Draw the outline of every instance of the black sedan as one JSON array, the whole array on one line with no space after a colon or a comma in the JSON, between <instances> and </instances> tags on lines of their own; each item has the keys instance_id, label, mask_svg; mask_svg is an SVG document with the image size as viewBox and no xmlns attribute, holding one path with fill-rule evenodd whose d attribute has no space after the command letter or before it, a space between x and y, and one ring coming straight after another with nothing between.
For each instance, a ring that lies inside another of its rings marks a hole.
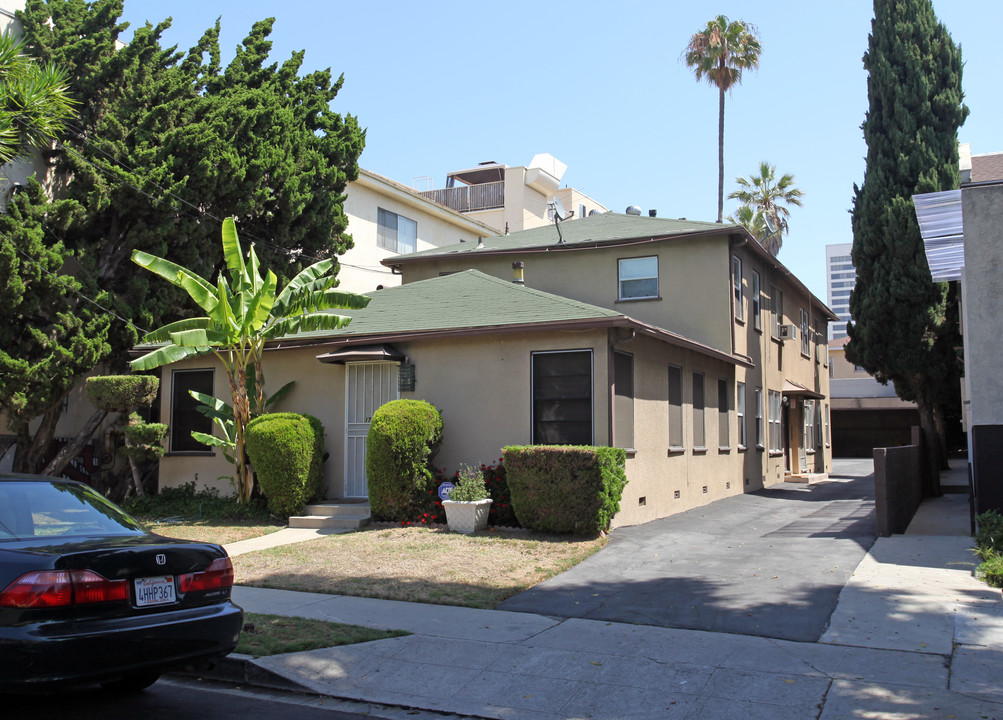
<instances>
[{"instance_id":1,"label":"black sedan","mask_svg":"<svg viewBox=\"0 0 1003 720\"><path fill-rule=\"evenodd\" d=\"M168 538L148 533L122 510L85 484L56 478L0 474L0 693L96 682L119 691L139 690L151 684L168 668L207 665L236 648L244 612L230 600L234 569L224 549L217 545Z\"/></svg>"}]
</instances>

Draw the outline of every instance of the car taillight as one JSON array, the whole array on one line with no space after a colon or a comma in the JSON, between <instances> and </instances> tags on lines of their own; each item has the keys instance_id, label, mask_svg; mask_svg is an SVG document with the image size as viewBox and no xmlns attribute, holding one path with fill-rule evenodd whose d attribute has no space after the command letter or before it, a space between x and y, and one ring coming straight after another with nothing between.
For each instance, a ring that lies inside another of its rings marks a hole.
<instances>
[{"instance_id":1,"label":"car taillight","mask_svg":"<svg viewBox=\"0 0 1003 720\"><path fill-rule=\"evenodd\" d=\"M126 580L109 580L97 573L89 570L37 571L26 573L6 587L0 594L0 607L27 608L44 608L127 600L129 596L129 588Z\"/></svg>"},{"instance_id":2,"label":"car taillight","mask_svg":"<svg viewBox=\"0 0 1003 720\"><path fill-rule=\"evenodd\" d=\"M234 573L232 563L229 557L222 557L213 561L205 571L185 574L179 576L179 588L182 593L193 591L206 591L231 587L234 581Z\"/></svg>"}]
</instances>

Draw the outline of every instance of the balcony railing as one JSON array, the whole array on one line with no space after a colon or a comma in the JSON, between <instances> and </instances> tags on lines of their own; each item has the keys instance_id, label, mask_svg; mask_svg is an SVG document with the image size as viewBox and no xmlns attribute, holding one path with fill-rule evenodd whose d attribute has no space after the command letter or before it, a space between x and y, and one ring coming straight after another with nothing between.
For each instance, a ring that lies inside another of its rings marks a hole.
<instances>
[{"instance_id":1,"label":"balcony railing","mask_svg":"<svg viewBox=\"0 0 1003 720\"><path fill-rule=\"evenodd\" d=\"M427 199L462 213L473 211L500 208L504 207L504 181L468 186L461 186L421 192L419 194Z\"/></svg>"}]
</instances>

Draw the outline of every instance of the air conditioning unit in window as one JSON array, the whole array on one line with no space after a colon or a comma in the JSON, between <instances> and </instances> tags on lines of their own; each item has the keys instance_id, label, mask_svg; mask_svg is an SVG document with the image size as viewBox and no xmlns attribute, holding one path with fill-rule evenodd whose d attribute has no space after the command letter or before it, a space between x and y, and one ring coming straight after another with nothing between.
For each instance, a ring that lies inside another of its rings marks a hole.
<instances>
[{"instance_id":1,"label":"air conditioning unit in window","mask_svg":"<svg viewBox=\"0 0 1003 720\"><path fill-rule=\"evenodd\" d=\"M781 340L793 340L797 339L797 326L793 324L787 324L778 326L778 331L777 338Z\"/></svg>"}]
</instances>

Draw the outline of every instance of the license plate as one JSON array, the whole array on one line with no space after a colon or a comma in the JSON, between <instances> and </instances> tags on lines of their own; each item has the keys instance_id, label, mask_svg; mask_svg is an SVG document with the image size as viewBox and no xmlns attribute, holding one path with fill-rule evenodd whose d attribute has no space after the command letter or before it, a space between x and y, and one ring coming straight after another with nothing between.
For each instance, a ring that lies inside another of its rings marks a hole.
<instances>
[{"instance_id":1,"label":"license plate","mask_svg":"<svg viewBox=\"0 0 1003 720\"><path fill-rule=\"evenodd\" d=\"M135 579L136 606L141 607L169 604L176 602L175 584L173 576L161 576Z\"/></svg>"}]
</instances>

